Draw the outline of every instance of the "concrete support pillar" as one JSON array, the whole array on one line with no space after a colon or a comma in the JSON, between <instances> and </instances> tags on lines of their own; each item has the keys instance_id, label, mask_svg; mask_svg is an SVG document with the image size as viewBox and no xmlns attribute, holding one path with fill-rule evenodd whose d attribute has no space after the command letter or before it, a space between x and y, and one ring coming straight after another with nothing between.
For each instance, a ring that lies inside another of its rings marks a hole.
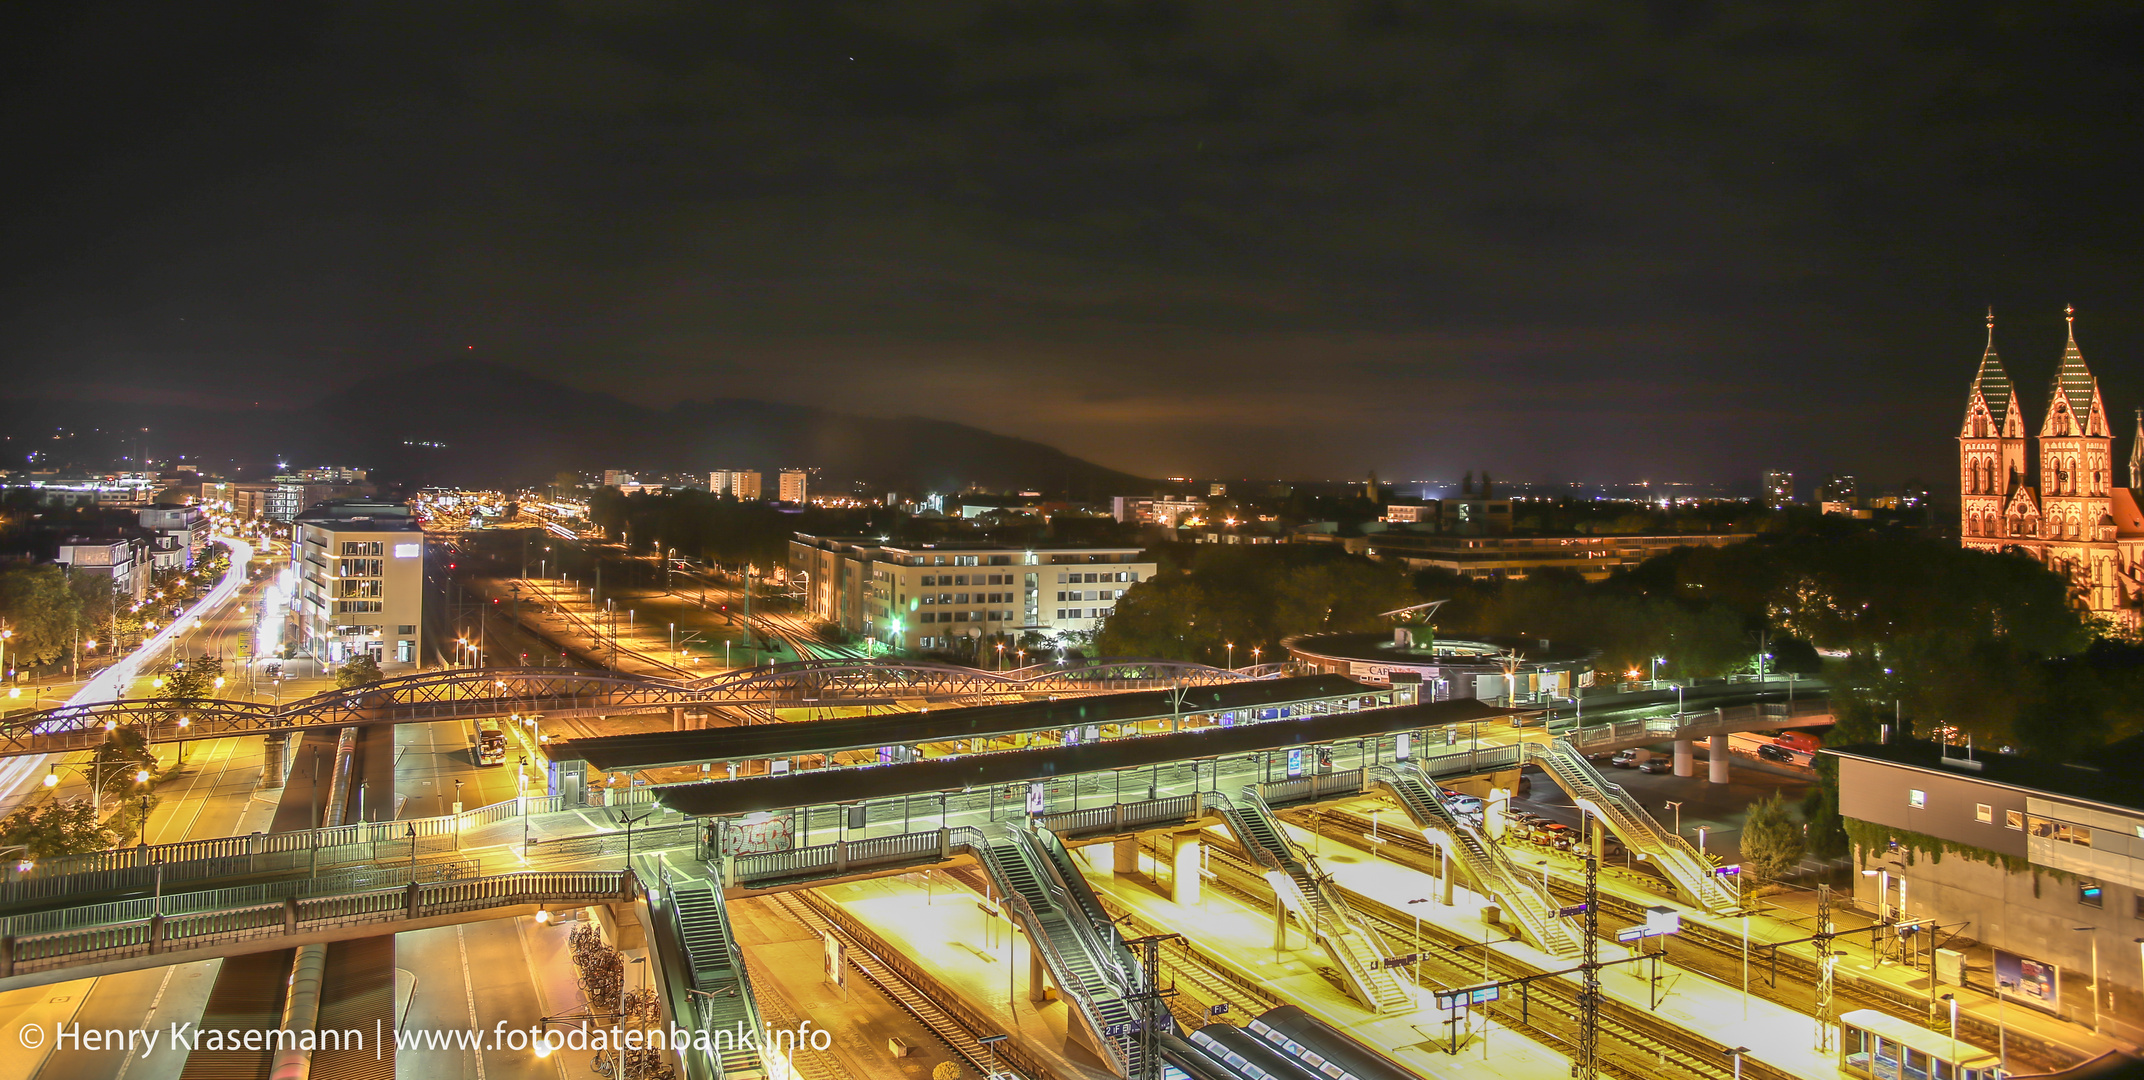
<instances>
[{"instance_id":1,"label":"concrete support pillar","mask_svg":"<svg viewBox=\"0 0 2144 1080\"><path fill-rule=\"evenodd\" d=\"M1680 777L1694 777L1694 745L1692 740L1682 739L1673 742L1673 775Z\"/></svg>"},{"instance_id":2,"label":"concrete support pillar","mask_svg":"<svg viewBox=\"0 0 2144 1080\"><path fill-rule=\"evenodd\" d=\"M318 1025L321 987L327 950L324 944L311 944L297 948L282 1020L282 1030L296 1032L314 1030ZM269 1075L272 1080L305 1080L309 1077L311 1050L286 1047L275 1052Z\"/></svg>"},{"instance_id":3,"label":"concrete support pillar","mask_svg":"<svg viewBox=\"0 0 2144 1080\"><path fill-rule=\"evenodd\" d=\"M1200 875L1203 847L1203 841L1198 833L1182 833L1174 836L1172 880L1172 899L1177 905L1196 906L1201 902L1202 879Z\"/></svg>"},{"instance_id":4,"label":"concrete support pillar","mask_svg":"<svg viewBox=\"0 0 2144 1080\"><path fill-rule=\"evenodd\" d=\"M259 785L263 789L274 789L284 787L285 779L284 759L287 741L284 735L265 736L263 765Z\"/></svg>"},{"instance_id":5,"label":"concrete support pillar","mask_svg":"<svg viewBox=\"0 0 2144 1080\"><path fill-rule=\"evenodd\" d=\"M1028 952L1029 961L1028 970L1028 996L1031 1003L1041 1003L1047 1001L1047 971L1042 952L1030 937Z\"/></svg>"},{"instance_id":6,"label":"concrete support pillar","mask_svg":"<svg viewBox=\"0 0 2144 1080\"><path fill-rule=\"evenodd\" d=\"M1119 875L1136 873L1138 869L1138 860L1139 848L1137 836L1128 836L1116 839L1113 843L1113 873Z\"/></svg>"},{"instance_id":7,"label":"concrete support pillar","mask_svg":"<svg viewBox=\"0 0 2144 1080\"><path fill-rule=\"evenodd\" d=\"M1709 782L1716 784L1725 784L1730 782L1730 761L1729 736L1724 734L1710 736L1708 746Z\"/></svg>"}]
</instances>

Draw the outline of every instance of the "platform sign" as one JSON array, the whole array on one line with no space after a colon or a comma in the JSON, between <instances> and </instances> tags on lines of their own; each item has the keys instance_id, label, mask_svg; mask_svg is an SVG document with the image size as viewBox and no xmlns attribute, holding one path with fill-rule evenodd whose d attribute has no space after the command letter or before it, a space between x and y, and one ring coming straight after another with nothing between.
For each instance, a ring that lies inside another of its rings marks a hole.
<instances>
[{"instance_id":1,"label":"platform sign","mask_svg":"<svg viewBox=\"0 0 2144 1080\"><path fill-rule=\"evenodd\" d=\"M823 949L826 980L839 987L846 987L846 969L843 943L831 931L823 932Z\"/></svg>"},{"instance_id":2,"label":"platform sign","mask_svg":"<svg viewBox=\"0 0 2144 1080\"><path fill-rule=\"evenodd\" d=\"M1385 968L1397 968L1409 966L1420 959L1421 954L1415 953L1385 958L1381 966Z\"/></svg>"},{"instance_id":3,"label":"platform sign","mask_svg":"<svg viewBox=\"0 0 2144 1080\"><path fill-rule=\"evenodd\" d=\"M1435 996L1437 1008L1445 1010L1454 1010L1465 1009L1471 1006L1493 1002L1500 998L1500 985L1486 985L1450 991L1438 991Z\"/></svg>"},{"instance_id":4,"label":"platform sign","mask_svg":"<svg viewBox=\"0 0 2144 1080\"><path fill-rule=\"evenodd\" d=\"M1290 779L1301 777L1304 771L1304 758L1302 748L1298 747L1289 748L1287 760L1287 775Z\"/></svg>"},{"instance_id":5,"label":"platform sign","mask_svg":"<svg viewBox=\"0 0 2144 1080\"><path fill-rule=\"evenodd\" d=\"M1139 1032L1143 1027L1143 1022L1136 1020L1130 1020L1107 1025L1104 1030L1105 1037L1114 1037L1130 1035Z\"/></svg>"},{"instance_id":6,"label":"platform sign","mask_svg":"<svg viewBox=\"0 0 2144 1080\"><path fill-rule=\"evenodd\" d=\"M1226 1015L1231 1009L1230 1003L1222 1002L1209 1007L1206 1014L1211 1017Z\"/></svg>"},{"instance_id":7,"label":"platform sign","mask_svg":"<svg viewBox=\"0 0 2144 1080\"><path fill-rule=\"evenodd\" d=\"M1558 908L1557 915L1560 917L1571 917L1584 914L1588 909L1589 905L1584 903Z\"/></svg>"}]
</instances>

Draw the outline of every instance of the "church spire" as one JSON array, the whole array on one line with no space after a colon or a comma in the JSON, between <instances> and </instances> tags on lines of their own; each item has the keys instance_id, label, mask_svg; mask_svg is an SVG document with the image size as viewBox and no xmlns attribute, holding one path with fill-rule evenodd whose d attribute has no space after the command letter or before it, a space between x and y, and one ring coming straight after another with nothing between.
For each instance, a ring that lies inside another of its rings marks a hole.
<instances>
[{"instance_id":1,"label":"church spire","mask_svg":"<svg viewBox=\"0 0 2144 1080\"><path fill-rule=\"evenodd\" d=\"M1998 355L1993 340L1994 316L1991 306L1987 314L1988 337L1984 355L1969 392L1966 434L1973 430L1972 412L1975 399L1985 404L1991 429L1988 433L1999 437L2010 434L2014 423L2016 437L2024 436L2022 416L2013 417L2015 394L2012 382Z\"/></svg>"},{"instance_id":2,"label":"church spire","mask_svg":"<svg viewBox=\"0 0 2144 1080\"><path fill-rule=\"evenodd\" d=\"M2048 416L2041 433L2043 437L2064 434L2103 437L2110 435L2099 403L2096 377L2091 373L2076 342L2074 328L2074 306L2065 306L2068 334L2064 354L2051 383ZM2066 412L2071 430L2062 432L2056 418Z\"/></svg>"}]
</instances>

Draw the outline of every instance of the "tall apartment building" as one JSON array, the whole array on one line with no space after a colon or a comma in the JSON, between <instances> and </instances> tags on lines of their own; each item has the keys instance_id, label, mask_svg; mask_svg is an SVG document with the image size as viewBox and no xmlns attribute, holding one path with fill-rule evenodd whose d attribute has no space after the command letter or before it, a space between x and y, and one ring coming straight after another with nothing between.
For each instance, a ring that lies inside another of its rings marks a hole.
<instances>
[{"instance_id":1,"label":"tall apartment building","mask_svg":"<svg viewBox=\"0 0 2144 1080\"><path fill-rule=\"evenodd\" d=\"M803 504L808 500L807 473L803 469L784 469L779 472L779 501L795 504Z\"/></svg>"},{"instance_id":2,"label":"tall apartment building","mask_svg":"<svg viewBox=\"0 0 2144 1080\"><path fill-rule=\"evenodd\" d=\"M712 493L719 495L728 495L740 501L757 501L763 498L762 474L755 470L717 470L710 473L709 488Z\"/></svg>"},{"instance_id":3,"label":"tall apartment building","mask_svg":"<svg viewBox=\"0 0 2144 1080\"><path fill-rule=\"evenodd\" d=\"M1154 576L1156 563L1142 560L1137 547L1018 547L977 543L896 546L873 538L822 537L798 533L790 546L789 572L802 578L813 616L899 648L944 649L961 637L1002 640L1009 646L1031 633L1057 638L1096 630L1131 584Z\"/></svg>"},{"instance_id":4,"label":"tall apartment building","mask_svg":"<svg viewBox=\"0 0 2144 1080\"><path fill-rule=\"evenodd\" d=\"M1860 505L1857 478L1850 474L1828 474L1825 480L1818 488L1817 500L1823 513L1830 514L1849 514Z\"/></svg>"},{"instance_id":5,"label":"tall apartment building","mask_svg":"<svg viewBox=\"0 0 2144 1080\"><path fill-rule=\"evenodd\" d=\"M1792 504L1795 499L1795 484L1794 475L1791 471L1779 470L1767 470L1761 474L1761 499L1764 505L1773 509L1779 509Z\"/></svg>"},{"instance_id":6,"label":"tall apartment building","mask_svg":"<svg viewBox=\"0 0 2144 1080\"><path fill-rule=\"evenodd\" d=\"M421 664L424 535L405 504L358 500L339 500L315 505L294 520L292 559L296 588L290 604L294 644L304 654L333 665L367 652L382 664Z\"/></svg>"}]
</instances>

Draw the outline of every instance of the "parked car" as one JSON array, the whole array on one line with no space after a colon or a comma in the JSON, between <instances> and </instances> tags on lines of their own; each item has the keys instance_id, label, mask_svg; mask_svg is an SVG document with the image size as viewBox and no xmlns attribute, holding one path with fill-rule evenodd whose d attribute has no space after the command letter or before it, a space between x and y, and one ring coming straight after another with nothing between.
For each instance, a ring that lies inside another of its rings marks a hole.
<instances>
[{"instance_id":1,"label":"parked car","mask_svg":"<svg viewBox=\"0 0 2144 1080\"><path fill-rule=\"evenodd\" d=\"M1470 796L1461 795L1447 797L1445 801L1447 808L1456 813L1465 814L1477 814L1482 812L1484 803L1480 799Z\"/></svg>"},{"instance_id":2,"label":"parked car","mask_svg":"<svg viewBox=\"0 0 2144 1080\"><path fill-rule=\"evenodd\" d=\"M1758 747L1757 753L1760 758L1766 760L1785 763L1792 763L1796 760L1793 752L1786 747L1774 744L1763 744Z\"/></svg>"},{"instance_id":3,"label":"parked car","mask_svg":"<svg viewBox=\"0 0 2144 1080\"><path fill-rule=\"evenodd\" d=\"M1663 774L1672 771L1672 763L1666 759L1654 758L1641 763L1638 767L1641 772L1649 774Z\"/></svg>"},{"instance_id":4,"label":"parked car","mask_svg":"<svg viewBox=\"0 0 2144 1080\"><path fill-rule=\"evenodd\" d=\"M1637 751L1633 749L1625 749L1615 753L1610 760L1611 765L1621 768L1631 768L1637 765Z\"/></svg>"}]
</instances>

